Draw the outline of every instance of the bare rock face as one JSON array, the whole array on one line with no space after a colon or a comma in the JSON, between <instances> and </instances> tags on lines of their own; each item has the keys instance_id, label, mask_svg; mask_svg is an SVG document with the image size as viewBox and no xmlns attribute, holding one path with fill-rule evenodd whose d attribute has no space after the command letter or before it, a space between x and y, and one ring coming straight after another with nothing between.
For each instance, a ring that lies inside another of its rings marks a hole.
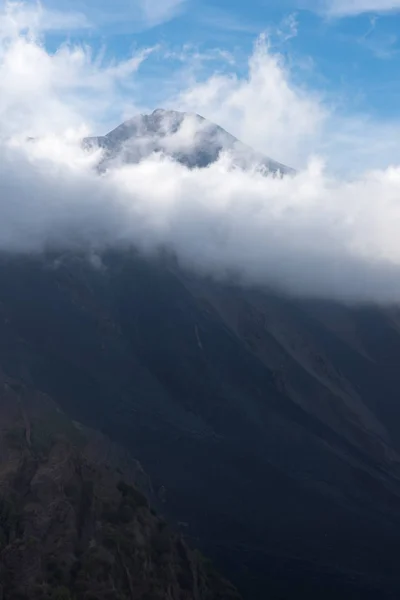
<instances>
[{"instance_id":1,"label":"bare rock face","mask_svg":"<svg viewBox=\"0 0 400 600\"><path fill-rule=\"evenodd\" d=\"M147 499L132 481L127 484L124 471L117 472L99 451L101 434L94 434L96 454L89 432L75 426L46 396L3 377L0 384L1 450L0 487L0 567L1 597L8 600L178 600L239 600L239 596L231 585L220 578L199 554L190 550L181 537L151 510ZM111 445L103 436L105 450Z\"/></svg>"}]
</instances>

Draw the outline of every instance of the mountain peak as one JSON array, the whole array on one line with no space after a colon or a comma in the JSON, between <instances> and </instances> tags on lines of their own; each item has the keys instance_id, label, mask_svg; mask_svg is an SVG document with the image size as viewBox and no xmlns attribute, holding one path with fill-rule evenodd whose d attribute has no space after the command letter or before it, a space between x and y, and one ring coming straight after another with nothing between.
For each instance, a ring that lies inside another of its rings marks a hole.
<instances>
[{"instance_id":1,"label":"mountain peak","mask_svg":"<svg viewBox=\"0 0 400 600\"><path fill-rule=\"evenodd\" d=\"M185 114L180 112L172 110L168 110L163 108L155 108L157 109L153 110L152 115L164 115L168 113L171 114L171 113L176 114Z\"/></svg>"},{"instance_id":2,"label":"mountain peak","mask_svg":"<svg viewBox=\"0 0 400 600\"><path fill-rule=\"evenodd\" d=\"M183 112L161 108L156 108L152 113L137 115L131 119L126 121L108 133L104 136L84 139L85 147L101 147L104 151L101 168L109 168L114 161L129 163L135 163L155 153L164 154L191 168L204 168L217 161L222 152L228 152L231 156L234 164L240 168L247 168L257 166L269 172L292 173L291 169L265 156L246 145L218 125L195 113Z\"/></svg>"}]
</instances>

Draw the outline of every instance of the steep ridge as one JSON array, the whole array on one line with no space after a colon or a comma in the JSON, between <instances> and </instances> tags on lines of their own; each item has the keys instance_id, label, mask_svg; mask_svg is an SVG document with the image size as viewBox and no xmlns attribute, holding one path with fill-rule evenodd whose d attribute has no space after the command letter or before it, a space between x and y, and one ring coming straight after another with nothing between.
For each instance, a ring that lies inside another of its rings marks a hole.
<instances>
[{"instance_id":1,"label":"steep ridge","mask_svg":"<svg viewBox=\"0 0 400 600\"><path fill-rule=\"evenodd\" d=\"M101 266L95 267L85 256L3 257L0 261L0 364L6 373L50 394L71 417L100 430L130 450L151 476L155 495L163 513L180 526L188 540L211 555L248 598L291 598L300 591L309 598L393 598L400 592L397 558L400 523L399 415L397 358L400 348L398 309L354 308L328 303L296 301L264 291L247 290L184 273L169 259L145 260L133 251L104 253Z\"/></svg>"},{"instance_id":2,"label":"steep ridge","mask_svg":"<svg viewBox=\"0 0 400 600\"><path fill-rule=\"evenodd\" d=\"M239 600L239 596L232 586L218 576L211 566L198 554L190 550L180 536L151 510L147 499L137 486L143 474L135 461L119 460L125 453L102 436L72 423L48 397L16 381L0 377L0 597L9 600L194 600ZM123 467L116 470L112 460L105 460L110 456Z\"/></svg>"}]
</instances>

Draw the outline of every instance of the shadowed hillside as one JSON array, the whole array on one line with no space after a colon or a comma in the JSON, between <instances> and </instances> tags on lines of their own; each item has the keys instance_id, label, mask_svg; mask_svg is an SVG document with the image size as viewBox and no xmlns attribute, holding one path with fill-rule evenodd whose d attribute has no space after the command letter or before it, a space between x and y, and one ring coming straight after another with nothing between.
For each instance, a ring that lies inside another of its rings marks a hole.
<instances>
[{"instance_id":1,"label":"shadowed hillside","mask_svg":"<svg viewBox=\"0 0 400 600\"><path fill-rule=\"evenodd\" d=\"M165 521L156 516L143 493L137 487L144 475L137 463L124 459L124 452L101 436L72 423L48 397L17 382L2 377L0 383L0 597L9 600L176 600L240 600L235 590L215 573L210 564L188 548L180 536L174 533ZM116 469L112 461L119 457L122 468Z\"/></svg>"},{"instance_id":2,"label":"shadowed hillside","mask_svg":"<svg viewBox=\"0 0 400 600\"><path fill-rule=\"evenodd\" d=\"M180 528L191 544L202 548L240 588L246 598L285 598L303 590L307 597L390 598L400 590L396 557L400 530L399 432L400 426L398 358L400 354L399 315L396 309L352 308L326 303L295 301L268 293L243 289L187 275L166 259L147 261L132 253L109 252L95 268L84 256L51 256L36 258L2 258L0 265L0 363L6 374L51 395L69 416L106 433L138 458L152 479L154 497L161 511Z\"/></svg>"}]
</instances>

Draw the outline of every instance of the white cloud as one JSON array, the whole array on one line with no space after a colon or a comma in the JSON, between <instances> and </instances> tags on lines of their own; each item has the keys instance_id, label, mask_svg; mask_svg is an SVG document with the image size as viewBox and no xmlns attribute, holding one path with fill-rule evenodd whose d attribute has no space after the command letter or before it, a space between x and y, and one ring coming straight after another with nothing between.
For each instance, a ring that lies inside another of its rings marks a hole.
<instances>
[{"instance_id":1,"label":"white cloud","mask_svg":"<svg viewBox=\"0 0 400 600\"><path fill-rule=\"evenodd\" d=\"M320 2L319 7L325 10L329 14L333 16L352 16L364 13L379 13L392 12L400 10L400 0L324 0Z\"/></svg>"},{"instance_id":2,"label":"white cloud","mask_svg":"<svg viewBox=\"0 0 400 600\"><path fill-rule=\"evenodd\" d=\"M129 31L134 32L153 27L176 17L190 0L57 0L13 0L12 4L24 6L27 13L29 9L31 14L40 11L45 18L42 22L52 28L69 30L80 29L89 26L109 31ZM10 5L10 0L0 0L0 6Z\"/></svg>"},{"instance_id":3,"label":"white cloud","mask_svg":"<svg viewBox=\"0 0 400 600\"><path fill-rule=\"evenodd\" d=\"M149 253L168 246L184 265L218 276L234 275L244 282L273 285L304 295L353 299L397 300L400 296L400 246L398 240L400 221L400 168L369 172L349 183L328 177L318 163L311 163L307 169L294 177L274 178L251 172L232 170L228 157L204 170L191 170L165 159L153 157L138 164L113 169L100 178L91 167L94 162L71 141L48 137L37 144L1 147L0 175L2 190L0 209L0 249L19 251L41 250L48 243L65 248L79 246L98 251L110 245L135 245Z\"/></svg>"},{"instance_id":4,"label":"white cloud","mask_svg":"<svg viewBox=\"0 0 400 600\"><path fill-rule=\"evenodd\" d=\"M55 9L49 9L38 2L28 2L4 0L0 2L0 30L5 34L9 34L13 31L17 33L25 29L45 32L54 31L65 32L65 31L90 29L92 25L85 14L79 11L62 11Z\"/></svg>"},{"instance_id":5,"label":"white cloud","mask_svg":"<svg viewBox=\"0 0 400 600\"><path fill-rule=\"evenodd\" d=\"M123 105L125 78L129 75L129 93L135 93L136 71L144 55L121 62L107 63L102 56L94 56L88 47L63 45L54 53L49 53L38 36L11 26L0 29L0 250L20 252L40 251L49 244L70 249L80 244L90 252L110 246L136 245L149 253L168 246L183 264L212 275L230 276L261 285L277 285L298 294L349 299L400 300L400 165L398 124L369 123L362 115L336 115L319 96L296 84L282 58L272 53L265 40L259 41L249 62L249 72L243 77L233 72L199 81L195 80L180 95L180 103L199 107L259 148L268 150L273 158L297 157L305 166L295 177L265 177L256 170L235 170L227 155L208 168L191 170L160 156L152 156L135 165L117 165L100 176L93 167L98 157L86 154L78 144L84 128L98 119L108 103ZM353 178L330 175L319 159L309 159L310 152L323 148L330 161L354 160L366 148ZM190 121L170 143L185 144L194 136ZM371 162L383 159L393 158L394 167L370 168ZM26 142L27 135L45 133L36 143Z\"/></svg>"},{"instance_id":6,"label":"white cloud","mask_svg":"<svg viewBox=\"0 0 400 600\"><path fill-rule=\"evenodd\" d=\"M266 37L261 37L257 43L248 63L248 74L239 78L234 70L225 74L216 74L203 81L192 81L191 86L171 101L171 105L178 105L184 109L197 112L221 125L240 139L277 160L298 166L304 163L318 135L326 115L326 111L319 97L295 85L280 55L271 52Z\"/></svg>"},{"instance_id":7,"label":"white cloud","mask_svg":"<svg viewBox=\"0 0 400 600\"><path fill-rule=\"evenodd\" d=\"M13 3L7 5L0 17L0 114L2 135L17 133L29 135L51 132L62 131L69 127L98 124L108 112L111 104L118 113L122 111L127 93L132 92L134 84L133 76L152 49L144 49L121 61L107 60L103 52L95 54L88 45L64 43L52 54L46 51L40 32L49 27L41 8L36 13L22 5Z\"/></svg>"},{"instance_id":8,"label":"white cloud","mask_svg":"<svg viewBox=\"0 0 400 600\"><path fill-rule=\"evenodd\" d=\"M168 107L197 112L219 124L244 142L276 160L297 168L306 167L310 155L322 155L332 171L348 175L358 173L364 169L383 168L390 164L400 164L400 121L372 119L368 114L350 112L347 107L348 101L345 97L328 96L300 83L302 71L295 60L293 69L280 53L271 48L267 38L261 36L248 60L247 69L239 63L241 75L237 76L238 66L235 62L227 63L224 70L209 75L196 68L198 61L193 62L188 54L188 64L183 81L175 81L175 86L180 86L181 91L164 103Z\"/></svg>"}]
</instances>

